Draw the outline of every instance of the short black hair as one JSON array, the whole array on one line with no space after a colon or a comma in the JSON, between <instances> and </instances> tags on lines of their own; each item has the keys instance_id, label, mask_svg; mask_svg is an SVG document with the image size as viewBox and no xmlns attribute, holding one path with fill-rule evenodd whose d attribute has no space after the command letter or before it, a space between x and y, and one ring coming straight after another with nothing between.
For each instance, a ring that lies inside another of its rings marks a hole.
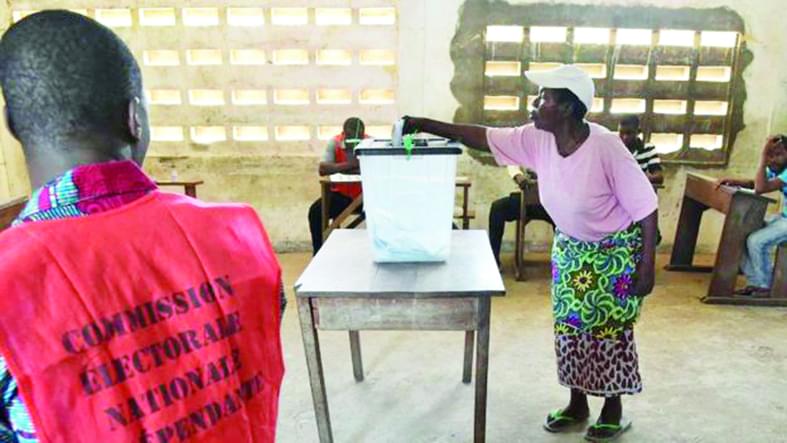
<instances>
[{"instance_id":1,"label":"short black hair","mask_svg":"<svg viewBox=\"0 0 787 443\"><path fill-rule=\"evenodd\" d=\"M362 136L365 132L365 127L364 123L360 118L356 117L351 117L344 121L343 127L343 131L345 135L352 137L358 137Z\"/></svg>"},{"instance_id":2,"label":"short black hair","mask_svg":"<svg viewBox=\"0 0 787 443\"><path fill-rule=\"evenodd\" d=\"M139 67L128 47L108 28L85 16L64 10L47 10L29 16L11 26L0 41L0 82L14 133L23 142L41 140L55 141L64 138L95 134L131 137L127 128L127 105L135 97L142 97L142 81Z\"/></svg>"},{"instance_id":3,"label":"short black hair","mask_svg":"<svg viewBox=\"0 0 787 443\"><path fill-rule=\"evenodd\" d=\"M623 126L636 129L639 129L641 123L639 117L635 114L629 114L622 117L619 122L619 126Z\"/></svg>"},{"instance_id":4,"label":"short black hair","mask_svg":"<svg viewBox=\"0 0 787 443\"><path fill-rule=\"evenodd\" d=\"M572 92L569 89L562 88L553 90L557 93L558 103L563 104L569 104L573 105L572 118L578 121L582 121L587 114L588 110L585 104Z\"/></svg>"}]
</instances>

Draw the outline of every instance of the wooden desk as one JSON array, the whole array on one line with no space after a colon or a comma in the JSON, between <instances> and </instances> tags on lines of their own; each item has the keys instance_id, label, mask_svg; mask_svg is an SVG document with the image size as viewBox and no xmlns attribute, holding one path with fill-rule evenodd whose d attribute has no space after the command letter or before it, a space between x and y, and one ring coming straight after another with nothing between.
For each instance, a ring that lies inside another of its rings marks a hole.
<instances>
[{"instance_id":1,"label":"wooden desk","mask_svg":"<svg viewBox=\"0 0 787 443\"><path fill-rule=\"evenodd\" d=\"M360 175L346 175L342 174L342 180L338 181L332 181L331 176L320 176L319 180L321 187L321 210L322 232L323 242L325 242L332 231L341 228L342 224L352 215L358 211L363 202L363 198L362 194L356 197L345 210L340 213L331 223L330 218L330 189L332 184L343 183L361 183ZM365 215L360 213L345 227L352 229L358 226L365 219Z\"/></svg>"},{"instance_id":2,"label":"wooden desk","mask_svg":"<svg viewBox=\"0 0 787 443\"><path fill-rule=\"evenodd\" d=\"M344 227L351 229L355 228L361 224L366 217L362 214L355 214L363 203L363 197L361 194L353 200L350 205L331 222L329 217L330 203L330 188L332 184L341 183L361 183L360 175L342 175L340 181L332 181L331 176L321 176L319 180L321 187L321 213L323 241L326 241L328 237L333 230L342 228L342 224L350 217L354 214L357 216ZM467 177L456 177L456 187L461 188L462 192L462 202L460 218L462 219L462 229L469 229L469 221L473 216L469 207L469 189L472 185L471 180Z\"/></svg>"},{"instance_id":3,"label":"wooden desk","mask_svg":"<svg viewBox=\"0 0 787 443\"><path fill-rule=\"evenodd\" d=\"M196 187L199 185L204 184L204 180L198 180L194 181L156 181L157 186L183 186L185 195L195 198L197 197Z\"/></svg>"},{"instance_id":4,"label":"wooden desk","mask_svg":"<svg viewBox=\"0 0 787 443\"><path fill-rule=\"evenodd\" d=\"M7 229L24 208L28 201L27 197L21 197L1 203L0 204L0 231Z\"/></svg>"},{"instance_id":5,"label":"wooden desk","mask_svg":"<svg viewBox=\"0 0 787 443\"><path fill-rule=\"evenodd\" d=\"M491 298L506 293L494 259L486 232L479 230L452 230L451 255L445 263L393 264L375 264L372 260L371 243L366 230L337 230L326 242L295 284L295 290L320 442L333 442L317 329L349 331L354 378L359 382L363 380L359 330L429 330L466 331L463 371L463 382L470 383L474 340L477 333L474 438L475 442L485 442L485 434Z\"/></svg>"},{"instance_id":6,"label":"wooden desk","mask_svg":"<svg viewBox=\"0 0 787 443\"><path fill-rule=\"evenodd\" d=\"M666 269L670 271L703 272L712 272L713 276L706 295L702 300L707 303L769 305L780 304L769 298L740 297L733 294L740 265L746 246L746 239L751 232L762 227L767 207L773 200L745 190L727 186L716 187L716 179L694 173L688 173L683 201L670 262ZM726 215L714 267L692 265L702 214L710 207Z\"/></svg>"}]
</instances>

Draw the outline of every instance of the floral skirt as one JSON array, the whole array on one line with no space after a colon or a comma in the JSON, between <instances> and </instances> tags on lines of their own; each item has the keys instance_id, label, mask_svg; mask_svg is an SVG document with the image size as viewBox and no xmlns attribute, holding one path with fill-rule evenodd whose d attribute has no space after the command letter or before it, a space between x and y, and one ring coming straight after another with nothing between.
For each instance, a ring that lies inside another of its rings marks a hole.
<instances>
[{"instance_id":1,"label":"floral skirt","mask_svg":"<svg viewBox=\"0 0 787 443\"><path fill-rule=\"evenodd\" d=\"M559 381L561 385L595 396L611 396L639 393L642 388L633 328L639 315L642 298L630 294L634 282L636 268L641 258L642 240L640 225L636 224L597 242L580 241L557 231L555 237L552 252L552 298L556 351Z\"/></svg>"}]
</instances>

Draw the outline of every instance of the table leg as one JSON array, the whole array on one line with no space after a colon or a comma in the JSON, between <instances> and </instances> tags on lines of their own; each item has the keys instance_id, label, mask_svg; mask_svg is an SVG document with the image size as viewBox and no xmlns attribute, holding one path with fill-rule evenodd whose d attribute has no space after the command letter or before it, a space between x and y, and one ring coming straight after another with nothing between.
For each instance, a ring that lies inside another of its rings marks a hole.
<instances>
[{"instance_id":1,"label":"table leg","mask_svg":"<svg viewBox=\"0 0 787 443\"><path fill-rule=\"evenodd\" d=\"M197 197L196 190L196 186L192 184L188 184L186 185L185 186L185 194L190 197L195 198Z\"/></svg>"},{"instance_id":2,"label":"table leg","mask_svg":"<svg viewBox=\"0 0 787 443\"><path fill-rule=\"evenodd\" d=\"M491 297L487 296L483 296L479 298L479 310L478 341L476 349L476 371L475 404L474 439L474 443L481 443L485 442L487 394L488 365L489 357L490 323L490 311Z\"/></svg>"},{"instance_id":3,"label":"table leg","mask_svg":"<svg viewBox=\"0 0 787 443\"><path fill-rule=\"evenodd\" d=\"M711 282L707 294L707 298L731 296L734 290L737 277L746 244L746 240L750 233L762 227L765 214L767 207L767 203L735 194L732 200L729 211L725 218L725 222L716 256Z\"/></svg>"},{"instance_id":4,"label":"table leg","mask_svg":"<svg viewBox=\"0 0 787 443\"><path fill-rule=\"evenodd\" d=\"M787 243L784 243L777 248L777 256L774 269L772 286L770 296L771 298L784 300L787 301Z\"/></svg>"},{"instance_id":5,"label":"table leg","mask_svg":"<svg viewBox=\"0 0 787 443\"><path fill-rule=\"evenodd\" d=\"M680 215L673 248L671 255L670 262L666 269L671 270L689 270L692 266L693 258L696 246L702 214L707 208L707 206L689 197L684 197L682 203Z\"/></svg>"},{"instance_id":6,"label":"table leg","mask_svg":"<svg viewBox=\"0 0 787 443\"><path fill-rule=\"evenodd\" d=\"M359 332L350 330L349 334L352 364L354 375L356 382L362 382L364 379L364 375L362 361L362 357L361 353Z\"/></svg>"},{"instance_id":7,"label":"table leg","mask_svg":"<svg viewBox=\"0 0 787 443\"><path fill-rule=\"evenodd\" d=\"M524 281L526 278L524 262L524 253L525 235L527 220L526 201L524 191L520 192L520 213L517 219L516 224L515 255L515 279L518 281Z\"/></svg>"},{"instance_id":8,"label":"table leg","mask_svg":"<svg viewBox=\"0 0 787 443\"><path fill-rule=\"evenodd\" d=\"M323 183L321 187L321 219L322 227L321 231L323 239L324 243L328 237L326 232L329 225L330 204L330 200L329 196L330 192L330 184Z\"/></svg>"},{"instance_id":9,"label":"table leg","mask_svg":"<svg viewBox=\"0 0 787 443\"><path fill-rule=\"evenodd\" d=\"M468 207L469 203L468 201L469 197L469 186L463 186L463 213L462 211L463 218L462 225L462 229L466 230L469 229L469 215L468 211L469 211Z\"/></svg>"},{"instance_id":10,"label":"table leg","mask_svg":"<svg viewBox=\"0 0 787 443\"><path fill-rule=\"evenodd\" d=\"M472 379L472 371L473 355L475 336L475 331L466 331L465 339L464 358L463 375L462 379L463 383L467 384L471 383Z\"/></svg>"},{"instance_id":11,"label":"table leg","mask_svg":"<svg viewBox=\"0 0 787 443\"><path fill-rule=\"evenodd\" d=\"M297 302L308 371L320 443L333 443L329 411L323 373L318 336L314 321L310 298L298 297Z\"/></svg>"}]
</instances>

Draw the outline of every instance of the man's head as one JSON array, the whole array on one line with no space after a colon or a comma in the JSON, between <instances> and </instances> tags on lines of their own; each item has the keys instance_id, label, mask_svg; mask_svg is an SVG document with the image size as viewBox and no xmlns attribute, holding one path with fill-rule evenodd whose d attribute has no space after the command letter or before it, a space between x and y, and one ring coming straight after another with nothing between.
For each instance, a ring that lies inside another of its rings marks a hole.
<instances>
[{"instance_id":1,"label":"man's head","mask_svg":"<svg viewBox=\"0 0 787 443\"><path fill-rule=\"evenodd\" d=\"M783 135L778 135L774 143L770 143L765 152L766 160L766 164L771 171L777 174L779 174L787 168L787 136Z\"/></svg>"},{"instance_id":2,"label":"man's head","mask_svg":"<svg viewBox=\"0 0 787 443\"><path fill-rule=\"evenodd\" d=\"M343 128L343 133L346 139L359 139L363 137L365 132L365 126L363 122L360 118L356 117L351 117L344 121Z\"/></svg>"},{"instance_id":3,"label":"man's head","mask_svg":"<svg viewBox=\"0 0 787 443\"><path fill-rule=\"evenodd\" d=\"M640 130L640 121L638 115L630 114L632 115L627 115L622 118L619 123L618 128L619 135L624 144L630 149L634 149L639 140Z\"/></svg>"},{"instance_id":4,"label":"man's head","mask_svg":"<svg viewBox=\"0 0 787 443\"><path fill-rule=\"evenodd\" d=\"M583 102L573 93L567 89L563 89L541 88L538 96L533 103L533 110L530 115L535 126L539 129L549 131L553 131L568 121L581 122L587 113L587 109Z\"/></svg>"},{"instance_id":5,"label":"man's head","mask_svg":"<svg viewBox=\"0 0 787 443\"><path fill-rule=\"evenodd\" d=\"M141 165L149 142L148 118L144 104L140 69L126 45L110 30L92 19L69 11L53 10L31 15L13 25L0 40L0 82L6 103L6 117L9 129L22 144L29 165L38 166L47 162L62 164L132 159Z\"/></svg>"}]
</instances>

